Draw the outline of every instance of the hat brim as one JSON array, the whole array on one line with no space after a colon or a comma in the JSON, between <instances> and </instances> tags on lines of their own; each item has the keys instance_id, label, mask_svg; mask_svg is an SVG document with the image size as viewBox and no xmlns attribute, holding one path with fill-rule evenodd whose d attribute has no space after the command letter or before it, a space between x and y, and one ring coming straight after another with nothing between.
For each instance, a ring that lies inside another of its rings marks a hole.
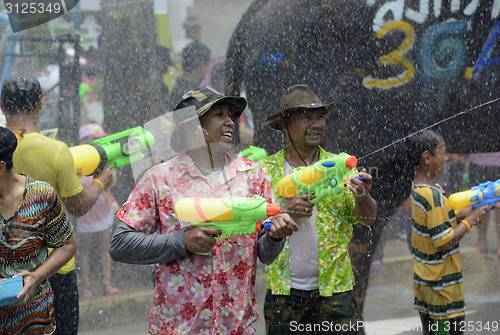
<instances>
[{"instance_id":1,"label":"hat brim","mask_svg":"<svg viewBox=\"0 0 500 335\"><path fill-rule=\"evenodd\" d=\"M247 105L246 99L242 97L230 96L226 96L209 103L208 103L200 108L194 112L186 119L178 123L174 128L172 132L171 139L171 147L175 152L180 153L186 149L185 142L180 134L183 130L181 126L188 122L195 120L205 114L212 107L217 104L227 104L230 110L234 112L234 118L237 119L240 117ZM194 110L194 106L189 106L192 107ZM174 109L174 114L176 111Z\"/></svg>"},{"instance_id":2,"label":"hat brim","mask_svg":"<svg viewBox=\"0 0 500 335\"><path fill-rule=\"evenodd\" d=\"M325 109L328 115L334 111L337 107L337 103L332 103L328 104L310 104L292 107L279 112L271 116L266 119L266 124L275 129L281 131L280 119L287 116L295 111L307 109L308 110L321 109Z\"/></svg>"}]
</instances>

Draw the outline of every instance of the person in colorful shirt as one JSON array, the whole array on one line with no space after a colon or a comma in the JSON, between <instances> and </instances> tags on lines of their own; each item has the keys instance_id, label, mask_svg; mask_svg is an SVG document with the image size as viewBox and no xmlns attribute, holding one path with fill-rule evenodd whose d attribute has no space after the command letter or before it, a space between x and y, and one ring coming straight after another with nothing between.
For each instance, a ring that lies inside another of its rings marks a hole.
<instances>
[{"instance_id":1,"label":"person in colorful shirt","mask_svg":"<svg viewBox=\"0 0 500 335\"><path fill-rule=\"evenodd\" d=\"M465 317L465 309L462 270L460 255L459 241L470 231L472 226L483 222L488 205L472 209L468 207L461 210L457 213L453 210L442 188L434 180L443 173L445 164L447 159L445 142L441 136L430 130L425 130L407 139L407 151L409 155L409 163L415 167L415 174L411 192L412 214L412 250L414 274L413 283L413 290L415 295L414 307L419 313L421 319L423 334L428 335L440 334L445 335L456 335L464 333ZM500 202L493 207L500 207Z\"/></svg>"},{"instance_id":2,"label":"person in colorful shirt","mask_svg":"<svg viewBox=\"0 0 500 335\"><path fill-rule=\"evenodd\" d=\"M56 327L53 315L53 293L48 278L59 270L75 253L77 244L72 225L65 213L55 190L47 183L35 180L25 174L17 174L12 171L13 163L13 154L17 146L16 136L8 129L0 126L0 221L1 225L0 246L0 286L3 279L15 276L23 276L24 286L17 296L20 301L13 304L1 305L0 310L0 334L52 334ZM48 247L56 248L48 256ZM4 287L3 294L8 290Z\"/></svg>"},{"instance_id":3,"label":"person in colorful shirt","mask_svg":"<svg viewBox=\"0 0 500 335\"><path fill-rule=\"evenodd\" d=\"M267 334L286 334L293 333L299 325L328 323L351 329L357 326L357 309L352 292L354 281L348 250L354 224L361 223L369 226L375 221L377 206L375 201L369 194L372 183L372 176L363 170L358 174L366 179L365 183L355 177L354 171L347 179L347 189L337 196L327 197L315 206L310 202L315 196L306 194L287 199L278 196L277 202L299 225L299 232L288 237L284 248L276 260L266 267L267 291L264 307ZM307 85L300 84L289 87L282 95L280 103L281 111L267 119L267 124L273 128L282 131L286 138L287 146L275 154L262 159L259 162L270 177L274 190L282 178L291 173L294 168L311 165L320 160L337 156L322 149L319 144L325 133L327 114L334 109L334 104L324 104Z\"/></svg>"},{"instance_id":4,"label":"person in colorful shirt","mask_svg":"<svg viewBox=\"0 0 500 335\"><path fill-rule=\"evenodd\" d=\"M39 81L31 75L19 73L10 75L3 81L0 103L0 107L7 117L7 127L18 137L18 145L13 157L14 166L13 171L17 173L24 173L35 179L49 183L56 191L70 214L77 217L82 216L90 210L103 190L109 188L113 181L112 165L102 170L90 185L84 188L80 182L75 168L72 155L67 145L63 142L45 136L35 131L35 123L43 105L44 99ZM74 335L78 334L79 318L79 300L75 260L73 256L50 280L54 295L54 317L57 323L57 327L54 335Z\"/></svg>"},{"instance_id":5,"label":"person in colorful shirt","mask_svg":"<svg viewBox=\"0 0 500 335\"><path fill-rule=\"evenodd\" d=\"M264 263L272 262L285 244L283 238L292 234L298 227L288 214L280 214L271 218L272 224L270 231L258 234L236 235L224 240L214 239L221 232L216 229L207 227L187 227L179 221L174 210L177 202L187 197L219 199L225 195L240 197L262 196L269 203L274 203L274 194L267 176L258 164L250 160L237 157L230 151L235 122L246 106L246 99L239 97L226 97L210 87L203 87L186 93L173 112L173 118L176 125L172 134L171 146L179 154L166 162L155 166L146 172L116 216L121 220L114 232L110 248L111 257L117 261L140 264L160 263L156 275L154 303L149 315L149 334L255 334L254 324L258 319L255 294L256 268L257 257Z\"/></svg>"}]
</instances>

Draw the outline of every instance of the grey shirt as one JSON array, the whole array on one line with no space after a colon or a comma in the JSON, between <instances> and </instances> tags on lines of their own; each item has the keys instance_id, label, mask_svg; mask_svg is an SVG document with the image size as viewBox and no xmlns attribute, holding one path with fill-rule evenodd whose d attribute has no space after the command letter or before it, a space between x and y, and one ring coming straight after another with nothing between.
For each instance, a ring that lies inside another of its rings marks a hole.
<instances>
[{"instance_id":1,"label":"grey shirt","mask_svg":"<svg viewBox=\"0 0 500 335\"><path fill-rule=\"evenodd\" d=\"M141 232L121 221L119 221L111 240L109 250L111 258L116 261L134 264L144 264L167 263L186 256L190 253L185 249L184 239L184 230L175 231L167 234L146 234ZM259 234L257 242L257 254L259 259L265 264L270 264L274 261L281 251L285 243L285 239L276 240L270 237L265 231Z\"/></svg>"}]
</instances>

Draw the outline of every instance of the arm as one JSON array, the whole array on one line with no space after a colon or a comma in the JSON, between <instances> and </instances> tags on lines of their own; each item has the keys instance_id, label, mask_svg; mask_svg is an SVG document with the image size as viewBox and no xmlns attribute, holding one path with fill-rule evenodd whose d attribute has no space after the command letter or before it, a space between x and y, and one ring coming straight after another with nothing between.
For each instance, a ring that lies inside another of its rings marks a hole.
<instances>
[{"instance_id":1,"label":"arm","mask_svg":"<svg viewBox=\"0 0 500 335\"><path fill-rule=\"evenodd\" d=\"M31 298L37 286L54 274L73 257L76 251L77 243L74 232L69 239L67 239L63 245L54 249L53 251L41 265L33 272L27 271L23 271L18 275L24 276L24 287L17 297L19 298L24 297L22 301L15 305L16 306L25 305Z\"/></svg>"},{"instance_id":2,"label":"arm","mask_svg":"<svg viewBox=\"0 0 500 335\"><path fill-rule=\"evenodd\" d=\"M276 258L284 247L285 241L285 237L292 235L294 231L298 231L299 229L298 225L292 220L288 214L280 214L270 219L272 222L271 230L260 234L258 238L257 253L260 260L265 264L271 264Z\"/></svg>"},{"instance_id":3,"label":"arm","mask_svg":"<svg viewBox=\"0 0 500 335\"><path fill-rule=\"evenodd\" d=\"M371 226L375 222L377 211L377 204L375 200L369 194L373 180L372 176L370 174L366 173L366 169L364 169L358 174L367 181L363 181L357 178L352 178L348 181L347 186L353 194L355 198L355 205L354 209L353 214L357 221L366 226Z\"/></svg>"},{"instance_id":4,"label":"arm","mask_svg":"<svg viewBox=\"0 0 500 335\"><path fill-rule=\"evenodd\" d=\"M271 264L278 256L285 244L286 239L282 238L283 239L272 239L267 233L263 232L259 234L257 244L257 255L261 262L267 265Z\"/></svg>"},{"instance_id":5,"label":"arm","mask_svg":"<svg viewBox=\"0 0 500 335\"><path fill-rule=\"evenodd\" d=\"M485 217L486 211L489 207L489 205L485 205L485 206L473 209L465 218L460 220L459 224L453 229L453 235L452 239L445 244L437 247L440 252L443 252L447 250L462 239L469 231L469 226L463 221L466 221L471 227L475 225L483 223L485 221Z\"/></svg>"},{"instance_id":6,"label":"arm","mask_svg":"<svg viewBox=\"0 0 500 335\"><path fill-rule=\"evenodd\" d=\"M167 263L174 260L188 255L184 242L185 230L175 231L168 234L152 234L148 235L137 230L120 220L111 239L109 251L111 258L116 261L134 264L144 264Z\"/></svg>"},{"instance_id":7,"label":"arm","mask_svg":"<svg viewBox=\"0 0 500 335\"><path fill-rule=\"evenodd\" d=\"M89 186L85 187L81 192L73 196L63 199L67 209L68 209L69 213L76 217L79 217L85 214L90 210L97 200L100 194L103 189L101 185L97 182L92 182ZM114 165L110 165L105 169L98 174L94 179L100 181L103 185L105 189L109 188L113 182L113 172L111 171L114 167Z\"/></svg>"}]
</instances>

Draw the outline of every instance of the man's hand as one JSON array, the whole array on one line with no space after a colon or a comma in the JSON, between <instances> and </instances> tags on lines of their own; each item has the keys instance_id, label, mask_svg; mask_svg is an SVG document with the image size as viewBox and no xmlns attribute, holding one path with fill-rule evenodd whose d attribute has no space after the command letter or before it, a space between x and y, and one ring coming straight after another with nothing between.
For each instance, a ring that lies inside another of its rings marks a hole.
<instances>
[{"instance_id":1,"label":"man's hand","mask_svg":"<svg viewBox=\"0 0 500 335\"><path fill-rule=\"evenodd\" d=\"M186 230L184 236L184 242L186 250L192 253L209 253L217 241L213 236L218 236L222 234L220 231L214 228L204 227L193 227L193 228Z\"/></svg>"},{"instance_id":2,"label":"man's hand","mask_svg":"<svg viewBox=\"0 0 500 335\"><path fill-rule=\"evenodd\" d=\"M289 214L292 218L299 218L310 217L312 214L314 206L309 200L313 200L317 197L315 195L307 194L303 194L286 200L286 202L281 212Z\"/></svg>"},{"instance_id":3,"label":"man's hand","mask_svg":"<svg viewBox=\"0 0 500 335\"><path fill-rule=\"evenodd\" d=\"M360 173L359 171L359 176L367 180L363 181L359 179L354 177L349 179L349 180L346 185L348 189L352 192L355 198L358 199L362 198L370 192L373 180L372 176L366 172L366 169L363 169Z\"/></svg>"},{"instance_id":4,"label":"man's hand","mask_svg":"<svg viewBox=\"0 0 500 335\"><path fill-rule=\"evenodd\" d=\"M270 219L272 223L271 230L266 233L271 237L277 239L283 238L292 235L293 231L298 231L299 229L298 225L294 222L288 214L280 214Z\"/></svg>"},{"instance_id":5,"label":"man's hand","mask_svg":"<svg viewBox=\"0 0 500 335\"><path fill-rule=\"evenodd\" d=\"M109 188L113 184L114 178L114 172L111 170L114 168L114 164L111 164L100 172L99 174L94 177L94 179L98 179L102 183L104 187L103 191Z\"/></svg>"}]
</instances>

